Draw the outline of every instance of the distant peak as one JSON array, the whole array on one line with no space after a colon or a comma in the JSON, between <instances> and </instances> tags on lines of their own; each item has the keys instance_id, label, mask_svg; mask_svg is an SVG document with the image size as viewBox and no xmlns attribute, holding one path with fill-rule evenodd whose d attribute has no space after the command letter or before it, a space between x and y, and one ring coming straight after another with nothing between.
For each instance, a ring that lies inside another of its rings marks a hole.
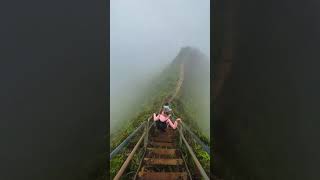
<instances>
[{"instance_id":1,"label":"distant peak","mask_svg":"<svg viewBox=\"0 0 320 180\"><path fill-rule=\"evenodd\" d=\"M182 46L177 56L174 61L175 63L186 62L203 61L203 60L208 61L206 55L203 53L197 48L190 46L184 46L183 48Z\"/></svg>"},{"instance_id":2,"label":"distant peak","mask_svg":"<svg viewBox=\"0 0 320 180\"><path fill-rule=\"evenodd\" d=\"M177 54L184 56L191 56L189 55L194 56L205 56L204 53L203 53L197 48L189 46L186 46L181 48L179 53Z\"/></svg>"},{"instance_id":3,"label":"distant peak","mask_svg":"<svg viewBox=\"0 0 320 180\"><path fill-rule=\"evenodd\" d=\"M201 51L197 48L189 46L184 46L186 47L182 47L180 51L183 52L189 51L194 52L199 52Z\"/></svg>"}]
</instances>

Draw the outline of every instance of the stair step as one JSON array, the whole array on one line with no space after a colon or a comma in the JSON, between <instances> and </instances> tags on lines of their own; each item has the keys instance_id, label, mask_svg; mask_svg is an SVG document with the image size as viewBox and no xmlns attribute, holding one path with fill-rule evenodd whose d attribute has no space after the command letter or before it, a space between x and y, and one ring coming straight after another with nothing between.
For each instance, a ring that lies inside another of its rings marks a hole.
<instances>
[{"instance_id":1,"label":"stair step","mask_svg":"<svg viewBox=\"0 0 320 180\"><path fill-rule=\"evenodd\" d=\"M154 180L187 180L187 176L188 177L186 172L142 172L140 171L138 175L139 179Z\"/></svg>"},{"instance_id":2,"label":"stair step","mask_svg":"<svg viewBox=\"0 0 320 180\"><path fill-rule=\"evenodd\" d=\"M161 135L166 135L173 136L177 134L176 132L162 132L158 134Z\"/></svg>"},{"instance_id":3,"label":"stair step","mask_svg":"<svg viewBox=\"0 0 320 180\"><path fill-rule=\"evenodd\" d=\"M144 164L140 171L149 172L186 172L186 169L184 165L179 165L175 166L169 165L150 165Z\"/></svg>"},{"instance_id":4,"label":"stair step","mask_svg":"<svg viewBox=\"0 0 320 180\"><path fill-rule=\"evenodd\" d=\"M183 160L181 159L162 159L148 158L144 158L144 160L145 164L150 165L183 165Z\"/></svg>"},{"instance_id":5,"label":"stair step","mask_svg":"<svg viewBox=\"0 0 320 180\"><path fill-rule=\"evenodd\" d=\"M152 134L152 135L157 136L174 136L178 134L175 132L155 132L153 133Z\"/></svg>"},{"instance_id":6,"label":"stair step","mask_svg":"<svg viewBox=\"0 0 320 180\"><path fill-rule=\"evenodd\" d=\"M151 135L158 136L168 136L173 137L177 135L174 133L165 133L161 132L163 133L156 133Z\"/></svg>"},{"instance_id":7,"label":"stair step","mask_svg":"<svg viewBox=\"0 0 320 180\"><path fill-rule=\"evenodd\" d=\"M149 143L153 146L166 147L171 147L172 148L176 146L172 143L164 142L156 142L152 141Z\"/></svg>"},{"instance_id":8,"label":"stair step","mask_svg":"<svg viewBox=\"0 0 320 180\"><path fill-rule=\"evenodd\" d=\"M173 131L165 131L167 132L162 132L158 135L175 135L177 133Z\"/></svg>"},{"instance_id":9,"label":"stair step","mask_svg":"<svg viewBox=\"0 0 320 180\"><path fill-rule=\"evenodd\" d=\"M172 142L175 140L173 138L167 137L151 137L152 142L153 141L160 142Z\"/></svg>"},{"instance_id":10,"label":"stair step","mask_svg":"<svg viewBox=\"0 0 320 180\"><path fill-rule=\"evenodd\" d=\"M172 149L156 148L147 148L147 150L148 150L152 153L163 155L174 155L176 154L176 150L178 149Z\"/></svg>"},{"instance_id":11,"label":"stair step","mask_svg":"<svg viewBox=\"0 0 320 180\"><path fill-rule=\"evenodd\" d=\"M176 136L168 135L170 136L164 135L154 135L156 136L151 136L151 138L155 138L168 139L176 139Z\"/></svg>"}]
</instances>

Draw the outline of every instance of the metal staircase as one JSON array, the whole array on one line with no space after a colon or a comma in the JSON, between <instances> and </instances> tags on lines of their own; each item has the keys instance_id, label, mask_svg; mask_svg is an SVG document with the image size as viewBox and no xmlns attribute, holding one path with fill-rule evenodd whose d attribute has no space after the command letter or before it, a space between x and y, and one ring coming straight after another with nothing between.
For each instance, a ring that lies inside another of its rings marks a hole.
<instances>
[{"instance_id":1,"label":"metal staircase","mask_svg":"<svg viewBox=\"0 0 320 180\"><path fill-rule=\"evenodd\" d=\"M110 153L110 160L124 147L144 128L144 130L140 138L114 178L114 180L119 180L123 175L134 155L142 144L143 141L143 150L144 152L138 169L133 179L158 180L178 180L182 179L184 180L193 179L181 151L182 144L186 146L189 154L190 154L195 165L202 179L209 180L208 176L202 167L196 156L184 136L184 132L188 131L192 138L196 140L198 144L200 144L204 150L210 154L210 148L204 144L184 123L180 124L176 130L170 128L166 128L166 132L159 132L154 125L156 123L150 121L153 117L149 117L147 121L144 122L135 130L117 147ZM175 91L169 100L170 103L177 95L184 79L184 65L180 63L180 75ZM161 105L159 112L159 114L162 107Z\"/></svg>"},{"instance_id":2,"label":"metal staircase","mask_svg":"<svg viewBox=\"0 0 320 180\"><path fill-rule=\"evenodd\" d=\"M191 179L190 173L184 160L177 144L177 131L170 128L167 128L166 132L160 132L153 128L150 134L150 139L146 149L146 152L142 162L141 167L136 175L135 179L143 180L147 179L154 180L170 180L179 179L184 180Z\"/></svg>"},{"instance_id":3,"label":"metal staircase","mask_svg":"<svg viewBox=\"0 0 320 180\"><path fill-rule=\"evenodd\" d=\"M184 131L190 130L187 126L182 123L182 127L180 124L178 129L174 130L170 128L166 128L166 132L162 132L158 131L154 125L154 122L150 123L151 116L149 119L138 128L144 127L144 131L133 149L114 178L114 180L120 179L128 166L133 156L144 141L143 148L144 152L143 157L140 162L139 167L133 179L168 180L178 180L182 179L184 180L193 179L181 151L181 146L184 145L187 147L188 153L190 153L196 167L202 179L208 180L209 178L184 136ZM114 154L114 151L120 151L116 149L110 154ZM123 142L129 142L129 139L127 139ZM207 149L209 147L203 147L203 149ZM123 146L121 143L119 146Z\"/></svg>"}]
</instances>

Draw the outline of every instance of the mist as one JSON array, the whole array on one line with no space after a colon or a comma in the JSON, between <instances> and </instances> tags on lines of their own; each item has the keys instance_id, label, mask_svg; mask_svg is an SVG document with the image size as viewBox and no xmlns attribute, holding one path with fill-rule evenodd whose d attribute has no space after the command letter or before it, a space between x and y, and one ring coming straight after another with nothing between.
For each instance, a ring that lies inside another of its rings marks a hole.
<instances>
[{"instance_id":1,"label":"mist","mask_svg":"<svg viewBox=\"0 0 320 180\"><path fill-rule=\"evenodd\" d=\"M135 103L138 97L144 94L145 88L151 81L152 77L161 72L161 70L175 58L182 46L192 46L197 48L210 58L210 0L199 1L195 0L163 0L159 1L139 0L111 0L110 5L110 120L110 128L112 133L119 129L122 124L126 123L135 112L139 110L139 105Z\"/></svg>"}]
</instances>

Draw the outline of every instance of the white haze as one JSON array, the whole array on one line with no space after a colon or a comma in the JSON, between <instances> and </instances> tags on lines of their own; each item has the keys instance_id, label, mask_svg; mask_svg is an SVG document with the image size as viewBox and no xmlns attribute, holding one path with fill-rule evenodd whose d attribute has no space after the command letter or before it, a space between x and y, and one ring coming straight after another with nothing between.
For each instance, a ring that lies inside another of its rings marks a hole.
<instances>
[{"instance_id":1,"label":"white haze","mask_svg":"<svg viewBox=\"0 0 320 180\"><path fill-rule=\"evenodd\" d=\"M135 96L142 93L145 90L140 88L141 84L148 83L151 77L162 70L166 64L171 62L183 46L192 46L197 48L210 57L210 0L111 0L110 5L110 68L111 72L110 77L110 100L111 112L110 123L111 133L121 126L134 115L130 107L134 106Z\"/></svg>"}]
</instances>

